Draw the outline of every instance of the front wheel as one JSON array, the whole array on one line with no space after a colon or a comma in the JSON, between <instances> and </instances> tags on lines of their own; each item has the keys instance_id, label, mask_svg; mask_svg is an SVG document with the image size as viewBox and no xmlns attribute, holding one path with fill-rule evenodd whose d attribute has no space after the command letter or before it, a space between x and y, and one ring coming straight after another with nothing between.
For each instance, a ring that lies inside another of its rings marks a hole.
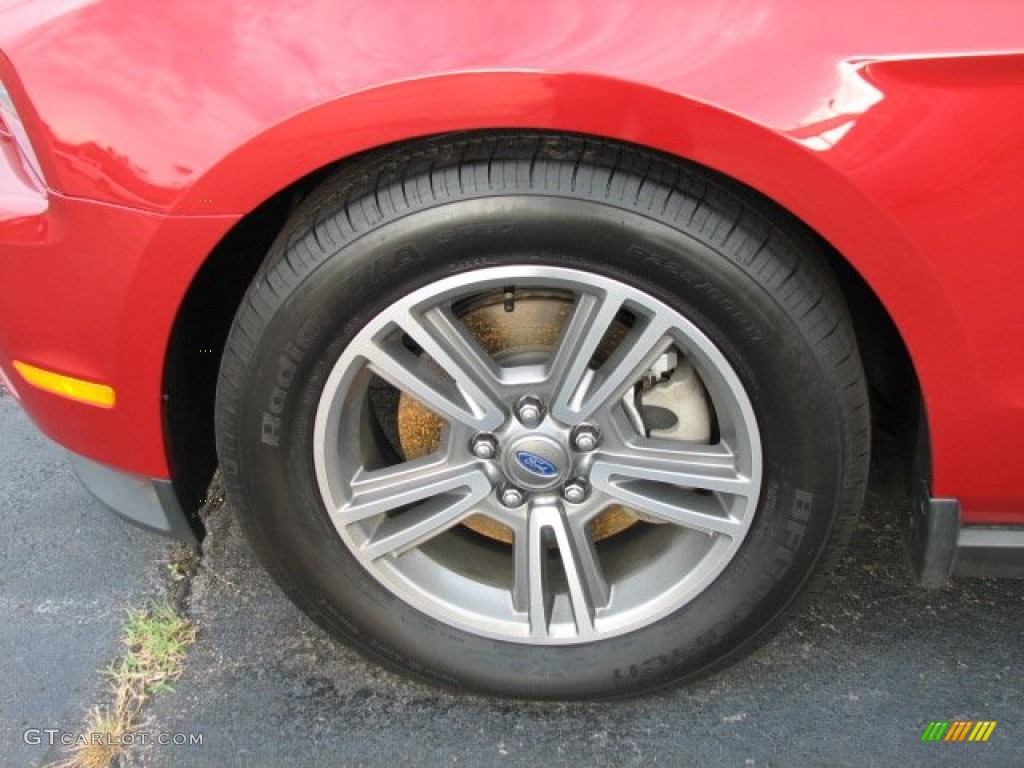
<instances>
[{"instance_id":1,"label":"front wheel","mask_svg":"<svg viewBox=\"0 0 1024 768\"><path fill-rule=\"evenodd\" d=\"M556 698L623 696L701 672L753 643L795 597L847 533L863 496L868 440L865 384L848 316L814 242L750 193L699 169L605 143L542 136L492 135L439 141L379 158L325 183L295 213L242 304L228 343L218 393L218 445L230 496L259 557L293 600L332 634L400 670L437 683L508 695Z\"/></svg>"}]
</instances>

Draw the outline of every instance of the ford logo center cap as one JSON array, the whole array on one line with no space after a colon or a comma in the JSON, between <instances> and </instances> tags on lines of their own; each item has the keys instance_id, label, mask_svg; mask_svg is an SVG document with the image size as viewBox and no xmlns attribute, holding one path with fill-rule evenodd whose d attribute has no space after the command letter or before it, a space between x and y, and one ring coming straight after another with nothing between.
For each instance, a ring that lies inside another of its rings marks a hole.
<instances>
[{"instance_id":1,"label":"ford logo center cap","mask_svg":"<svg viewBox=\"0 0 1024 768\"><path fill-rule=\"evenodd\" d=\"M519 464L530 473L546 478L558 475L558 468L551 462L543 457L528 451L518 450L515 455Z\"/></svg>"}]
</instances>

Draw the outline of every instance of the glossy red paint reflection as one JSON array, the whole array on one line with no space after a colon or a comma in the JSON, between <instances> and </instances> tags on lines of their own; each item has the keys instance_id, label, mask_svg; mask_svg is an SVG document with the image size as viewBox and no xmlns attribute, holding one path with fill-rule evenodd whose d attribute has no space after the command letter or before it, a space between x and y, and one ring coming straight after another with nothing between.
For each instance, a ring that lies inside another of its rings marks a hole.
<instances>
[{"instance_id":1,"label":"glossy red paint reflection","mask_svg":"<svg viewBox=\"0 0 1024 768\"><path fill-rule=\"evenodd\" d=\"M382 144L440 132L517 126L588 133L646 145L711 166L760 190L819 232L861 273L882 300L909 346L924 391L932 439L935 495L960 498L968 522L1023 522L1020 436L1024 429L1024 325L1014 286L1024 284L1020 180L1024 175L1024 5L1014 2L922 4L911 0L796 4L782 0L618 3L587 0L308 2L301 6L266 0L226 0L212 13L208 3L63 0L51 3L9 3L0 10L0 46L12 63L0 73L10 85L52 192L44 196L19 182L17 157L0 163L0 251L5 328L0 329L0 366L13 354L113 383L126 400L102 416L32 393L25 404L50 434L81 453L146 474L167 475L159 413L163 355L178 302L205 256L233 222L288 184L334 161Z\"/></svg>"}]
</instances>

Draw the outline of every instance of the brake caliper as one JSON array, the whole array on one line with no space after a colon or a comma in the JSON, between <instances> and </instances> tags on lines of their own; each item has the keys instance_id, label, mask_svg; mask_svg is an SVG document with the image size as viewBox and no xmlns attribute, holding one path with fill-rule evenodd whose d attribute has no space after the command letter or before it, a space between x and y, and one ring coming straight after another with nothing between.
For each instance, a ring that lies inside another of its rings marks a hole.
<instances>
[{"instance_id":1,"label":"brake caliper","mask_svg":"<svg viewBox=\"0 0 1024 768\"><path fill-rule=\"evenodd\" d=\"M638 395L641 416L647 435L653 437L707 443L712 435L711 412L703 385L692 363L673 349L660 356L644 376Z\"/></svg>"}]
</instances>

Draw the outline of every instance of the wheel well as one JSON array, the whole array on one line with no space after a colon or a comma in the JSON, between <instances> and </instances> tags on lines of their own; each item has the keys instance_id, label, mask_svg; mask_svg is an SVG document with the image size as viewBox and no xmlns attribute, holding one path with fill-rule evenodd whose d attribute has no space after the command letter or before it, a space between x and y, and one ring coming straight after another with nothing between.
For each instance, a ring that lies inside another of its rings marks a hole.
<instances>
[{"instance_id":1,"label":"wheel well","mask_svg":"<svg viewBox=\"0 0 1024 768\"><path fill-rule=\"evenodd\" d=\"M909 498L927 497L931 484L931 463L923 396L910 354L895 323L873 290L842 255L826 244L825 253L841 287L851 314L868 383L872 410L873 442L883 439L894 440L904 475L904 488ZM872 472L881 455L876 449L872 454Z\"/></svg>"},{"instance_id":2,"label":"wheel well","mask_svg":"<svg viewBox=\"0 0 1024 768\"><path fill-rule=\"evenodd\" d=\"M217 465L213 413L219 365L232 321L248 287L293 208L323 180L371 154L399 150L423 140L418 139L366 152L328 166L288 186L239 220L207 257L182 301L171 335L164 372L164 423L173 482L182 507L189 513L198 536L203 534L197 514ZM746 192L758 196L820 243L843 291L852 317L870 388L874 427L895 438L909 479L929 469L921 393L910 355L895 324L873 290L839 252L801 221L753 189Z\"/></svg>"},{"instance_id":3,"label":"wheel well","mask_svg":"<svg viewBox=\"0 0 1024 768\"><path fill-rule=\"evenodd\" d=\"M220 361L230 327L247 287L255 275L273 240L282 227L295 200L305 187L301 185L283 191L241 219L211 252L194 278L179 309L171 335L164 371L164 426L173 484L180 503L189 516L194 531L201 539L203 532L198 515L217 464L213 421L215 393Z\"/></svg>"}]
</instances>

